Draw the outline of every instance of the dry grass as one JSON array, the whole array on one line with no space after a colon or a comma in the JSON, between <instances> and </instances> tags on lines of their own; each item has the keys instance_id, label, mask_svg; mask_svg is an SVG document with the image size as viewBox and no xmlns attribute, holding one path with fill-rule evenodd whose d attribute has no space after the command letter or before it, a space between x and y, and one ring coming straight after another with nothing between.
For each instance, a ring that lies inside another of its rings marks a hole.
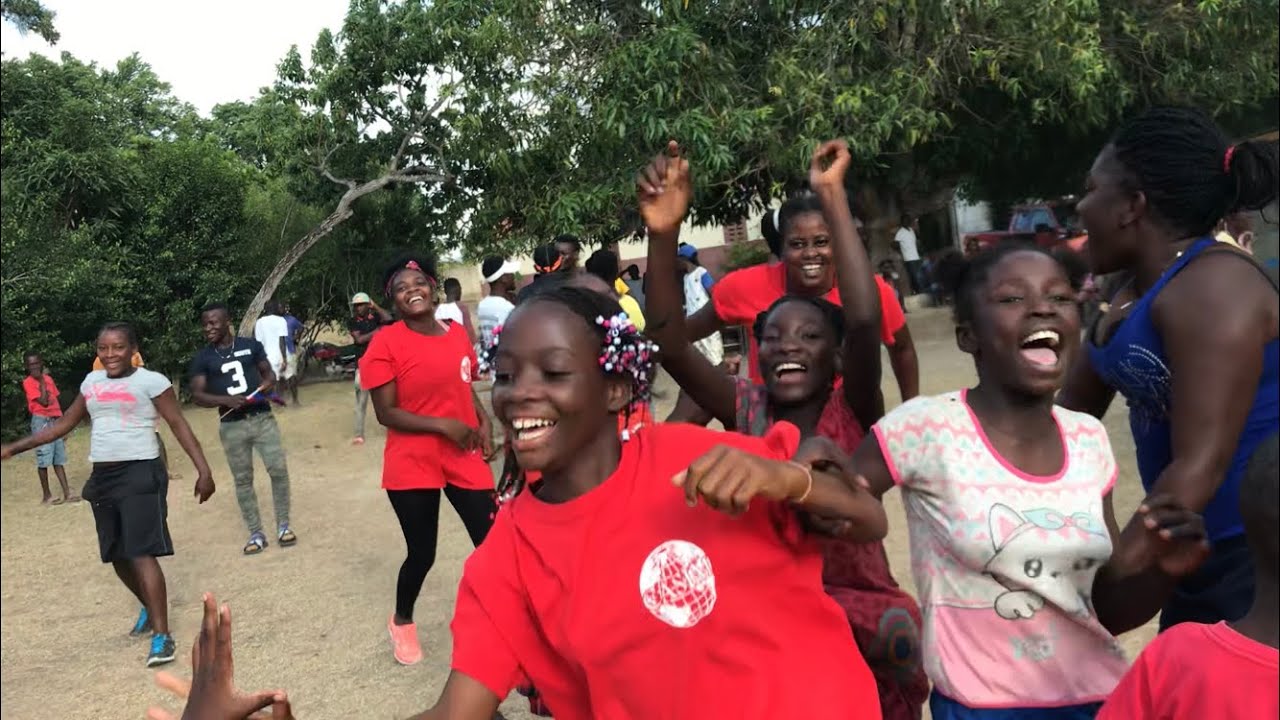
<instances>
[{"instance_id":1,"label":"dry grass","mask_svg":"<svg viewBox=\"0 0 1280 720\"><path fill-rule=\"evenodd\" d=\"M198 507L188 492L194 471L166 430L166 440L182 478L172 483L170 523L178 554L164 562L169 586L172 623L182 659L173 666L179 674L187 672L186 654L198 626L200 593L210 589L231 603L235 617L238 682L245 688L287 687L302 718L401 718L432 703L447 673L449 652L448 622L462 562L470 548L463 528L450 510L443 510L440 553L417 606L427 660L409 669L393 663L384 630L404 545L395 519L379 485L382 432L370 416L369 444L359 449L349 445L352 392L347 382L303 387L304 407L278 413L289 456L293 487L293 520L301 541L290 550L271 546L263 555L246 559L239 552L245 536L217 436L213 411L190 408L187 413L211 461L220 490L208 504ZM42 508L31 458L5 463L0 522L0 713L6 718L108 719L141 717L149 704L167 701L143 665L147 642L126 637L138 608L107 566L98 563L92 518L87 505ZM923 370L923 391L934 394L972 382L972 363L955 349L948 317L934 310L910 315ZM1116 493L1116 513L1126 518L1141 497L1122 405L1107 420L1122 470ZM911 588L902 511L896 493L886 499L893 528L886 547L899 580ZM87 435L81 430L70 439L71 476L76 488L87 478ZM1125 637L1126 648L1133 653L1154 635L1154 624ZM522 700L514 695L503 710L513 720L526 718ZM259 501L269 518L270 492L259 466ZM891 377L886 378L886 397L898 397ZM665 398L669 405L675 394L667 380Z\"/></svg>"}]
</instances>

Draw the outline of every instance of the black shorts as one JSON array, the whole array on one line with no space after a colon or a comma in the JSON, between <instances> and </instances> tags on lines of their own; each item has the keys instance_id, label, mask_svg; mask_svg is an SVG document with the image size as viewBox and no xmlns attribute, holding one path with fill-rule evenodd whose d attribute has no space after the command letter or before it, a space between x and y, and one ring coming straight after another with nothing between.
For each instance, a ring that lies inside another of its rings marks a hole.
<instances>
[{"instance_id":1,"label":"black shorts","mask_svg":"<svg viewBox=\"0 0 1280 720\"><path fill-rule=\"evenodd\" d=\"M82 492L83 498L91 503L98 537L101 561L105 563L141 557L160 557L173 555L173 545L167 525L167 502L168 476L160 459L95 464L91 475Z\"/></svg>"}]
</instances>

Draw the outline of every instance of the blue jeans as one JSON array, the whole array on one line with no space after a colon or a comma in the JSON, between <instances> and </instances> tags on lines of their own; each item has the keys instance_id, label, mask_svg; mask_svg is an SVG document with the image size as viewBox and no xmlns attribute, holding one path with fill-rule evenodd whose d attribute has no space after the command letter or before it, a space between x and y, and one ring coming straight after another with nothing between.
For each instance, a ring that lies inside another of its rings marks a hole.
<instances>
[{"instance_id":1,"label":"blue jeans","mask_svg":"<svg viewBox=\"0 0 1280 720\"><path fill-rule=\"evenodd\" d=\"M52 442L35 448L35 455L37 468L44 468L65 466L67 461L64 439L60 438ZM38 416L31 416L31 433L35 434L56 422L57 418Z\"/></svg>"},{"instance_id":2,"label":"blue jeans","mask_svg":"<svg viewBox=\"0 0 1280 720\"><path fill-rule=\"evenodd\" d=\"M941 694L935 690L931 693L929 705L933 720L1093 720L1101 707L1101 702L1049 708L970 708Z\"/></svg>"}]
</instances>

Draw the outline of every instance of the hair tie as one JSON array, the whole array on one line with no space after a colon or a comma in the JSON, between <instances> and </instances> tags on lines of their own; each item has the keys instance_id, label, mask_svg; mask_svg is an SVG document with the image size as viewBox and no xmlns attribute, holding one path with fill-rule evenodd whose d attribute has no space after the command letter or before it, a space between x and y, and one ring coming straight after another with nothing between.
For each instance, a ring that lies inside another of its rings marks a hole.
<instances>
[{"instance_id":1,"label":"hair tie","mask_svg":"<svg viewBox=\"0 0 1280 720\"><path fill-rule=\"evenodd\" d=\"M422 273L426 278L433 290L436 286L436 279L424 271L420 264L415 260L408 260L402 269L414 270ZM393 295L392 291L394 282L400 271L395 271L388 280L384 290L385 295L390 299Z\"/></svg>"},{"instance_id":2,"label":"hair tie","mask_svg":"<svg viewBox=\"0 0 1280 720\"><path fill-rule=\"evenodd\" d=\"M560 254L550 266L540 266L535 263L535 271L546 274L555 272L561 267L564 261L564 256Z\"/></svg>"},{"instance_id":3,"label":"hair tie","mask_svg":"<svg viewBox=\"0 0 1280 720\"><path fill-rule=\"evenodd\" d=\"M1236 145L1230 145L1225 152L1223 162L1223 170L1224 174L1230 174L1231 163L1236 150Z\"/></svg>"}]
</instances>

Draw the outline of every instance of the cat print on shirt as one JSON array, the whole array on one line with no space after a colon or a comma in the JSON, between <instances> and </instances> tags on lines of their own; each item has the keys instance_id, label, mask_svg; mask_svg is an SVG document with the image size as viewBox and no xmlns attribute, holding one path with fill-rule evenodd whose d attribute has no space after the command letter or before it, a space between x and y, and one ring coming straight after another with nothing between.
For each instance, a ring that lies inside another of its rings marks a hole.
<instances>
[{"instance_id":1,"label":"cat print on shirt","mask_svg":"<svg viewBox=\"0 0 1280 720\"><path fill-rule=\"evenodd\" d=\"M991 509L989 515L990 536L995 553L986 565L986 572L1006 589L994 599L993 609L1000 617L1010 620L1029 619L1049 600L1069 614L1087 618L1091 613L1089 595L1097 568L1105 562L1110 552L1109 539L1103 525L1090 515L1080 512L1066 516L1054 510L1041 508L1020 512L998 502ZM1091 550L1096 545L1096 554L1080 554L1081 542Z\"/></svg>"}]
</instances>

